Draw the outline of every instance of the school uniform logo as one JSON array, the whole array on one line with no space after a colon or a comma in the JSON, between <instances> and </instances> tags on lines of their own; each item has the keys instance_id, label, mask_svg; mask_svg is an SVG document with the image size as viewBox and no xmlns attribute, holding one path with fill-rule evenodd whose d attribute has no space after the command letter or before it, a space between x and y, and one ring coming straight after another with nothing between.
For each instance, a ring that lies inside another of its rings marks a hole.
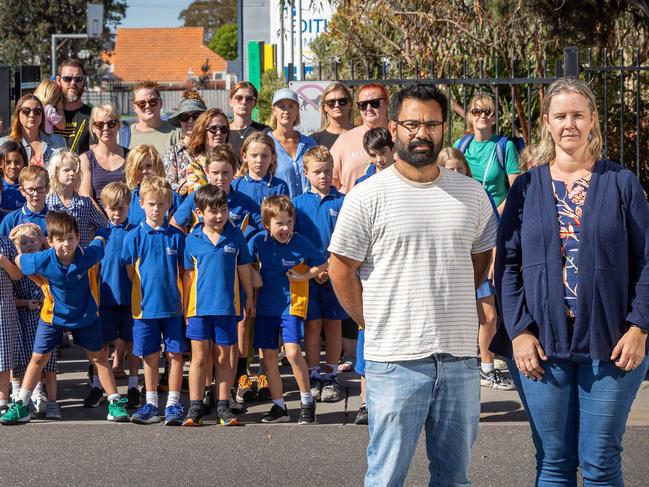
<instances>
[{"instance_id":1,"label":"school uniform logo","mask_svg":"<svg viewBox=\"0 0 649 487\"><path fill-rule=\"evenodd\" d=\"M332 217L337 217L339 214L339 212L332 208L330 208L329 211L329 215Z\"/></svg>"},{"instance_id":2,"label":"school uniform logo","mask_svg":"<svg viewBox=\"0 0 649 487\"><path fill-rule=\"evenodd\" d=\"M232 221L237 222L241 220L242 216L242 215L231 212L229 214L229 219Z\"/></svg>"},{"instance_id":3,"label":"school uniform logo","mask_svg":"<svg viewBox=\"0 0 649 487\"><path fill-rule=\"evenodd\" d=\"M179 254L178 253L178 251L179 250L168 247L167 246L166 251L167 255L171 256Z\"/></svg>"},{"instance_id":4,"label":"school uniform logo","mask_svg":"<svg viewBox=\"0 0 649 487\"><path fill-rule=\"evenodd\" d=\"M297 262L293 260L290 260L282 259L282 265L286 267L293 267L297 265Z\"/></svg>"},{"instance_id":5,"label":"school uniform logo","mask_svg":"<svg viewBox=\"0 0 649 487\"><path fill-rule=\"evenodd\" d=\"M224 252L227 253L236 253L237 251L237 250L234 246L228 245L227 244L224 248Z\"/></svg>"}]
</instances>

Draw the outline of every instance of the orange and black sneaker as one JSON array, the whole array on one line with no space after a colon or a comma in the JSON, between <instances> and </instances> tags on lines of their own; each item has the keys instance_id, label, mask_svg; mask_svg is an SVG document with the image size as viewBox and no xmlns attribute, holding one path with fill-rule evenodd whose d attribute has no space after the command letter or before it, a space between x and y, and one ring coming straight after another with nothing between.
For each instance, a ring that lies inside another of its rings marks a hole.
<instances>
[{"instance_id":1,"label":"orange and black sneaker","mask_svg":"<svg viewBox=\"0 0 649 487\"><path fill-rule=\"evenodd\" d=\"M236 426L240 425L240 422L232 412L228 406L221 406L217 408L218 423L224 426Z\"/></svg>"},{"instance_id":2,"label":"orange and black sneaker","mask_svg":"<svg viewBox=\"0 0 649 487\"><path fill-rule=\"evenodd\" d=\"M236 396L236 401L239 403L254 401L256 397L252 381L248 375L243 375L239 378L237 391Z\"/></svg>"},{"instance_id":3,"label":"orange and black sneaker","mask_svg":"<svg viewBox=\"0 0 649 487\"><path fill-rule=\"evenodd\" d=\"M265 401L270 400L271 396L270 390L268 382L267 376L261 373L257 378L257 401Z\"/></svg>"},{"instance_id":4,"label":"orange and black sneaker","mask_svg":"<svg viewBox=\"0 0 649 487\"><path fill-rule=\"evenodd\" d=\"M202 407L200 404L190 405L190 406L186 416L181 426L188 427L194 427L203 426L203 420Z\"/></svg>"}]
</instances>

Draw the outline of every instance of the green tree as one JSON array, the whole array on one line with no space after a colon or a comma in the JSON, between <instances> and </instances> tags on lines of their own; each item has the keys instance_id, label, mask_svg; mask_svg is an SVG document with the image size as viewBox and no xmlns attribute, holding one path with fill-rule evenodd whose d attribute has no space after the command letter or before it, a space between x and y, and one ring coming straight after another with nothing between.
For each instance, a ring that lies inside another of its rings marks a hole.
<instances>
[{"instance_id":1,"label":"green tree","mask_svg":"<svg viewBox=\"0 0 649 487\"><path fill-rule=\"evenodd\" d=\"M43 74L49 74L51 62L51 35L62 33L86 33L86 8L87 0L52 1L48 0L0 0L0 61L13 65L24 64L40 64ZM83 61L92 80L101 70L101 52L105 41L101 39L68 40L59 43L60 47L57 53L57 60L77 55L84 49L90 55ZM126 1L114 0L104 0L104 32L108 33L112 27L118 25L125 14L127 5Z\"/></svg>"},{"instance_id":2,"label":"green tree","mask_svg":"<svg viewBox=\"0 0 649 487\"><path fill-rule=\"evenodd\" d=\"M184 26L203 27L205 34L205 41L209 42L218 28L225 24L237 22L237 5L236 0L194 0L188 7L180 12L179 19L183 22Z\"/></svg>"},{"instance_id":3,"label":"green tree","mask_svg":"<svg viewBox=\"0 0 649 487\"><path fill-rule=\"evenodd\" d=\"M236 23L230 23L222 26L217 29L209 44L209 48L226 60L233 60L237 58L238 39L237 34L238 29Z\"/></svg>"}]
</instances>

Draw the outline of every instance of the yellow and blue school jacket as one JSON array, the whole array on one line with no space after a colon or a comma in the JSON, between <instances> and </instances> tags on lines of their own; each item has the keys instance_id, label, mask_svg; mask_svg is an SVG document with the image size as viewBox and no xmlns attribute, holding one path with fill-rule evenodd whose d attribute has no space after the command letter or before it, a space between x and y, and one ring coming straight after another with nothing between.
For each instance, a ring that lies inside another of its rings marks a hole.
<instances>
[{"instance_id":1,"label":"yellow and blue school jacket","mask_svg":"<svg viewBox=\"0 0 649 487\"><path fill-rule=\"evenodd\" d=\"M96 235L102 237L106 240L104 257L101 259L99 276L100 282L100 306L130 306L131 302L131 284L124 264L121 257L124 239L128 232L135 228L137 228L126 221L122 224L117 224L109 223L108 225L97 230Z\"/></svg>"},{"instance_id":2,"label":"yellow and blue school jacket","mask_svg":"<svg viewBox=\"0 0 649 487\"><path fill-rule=\"evenodd\" d=\"M327 254L327 250L344 200L344 194L339 192L336 188L332 186L329 194L322 197L316 193L309 191L293 199L293 203L295 207L296 211L295 231L304 236L317 248Z\"/></svg>"},{"instance_id":3,"label":"yellow and blue school jacket","mask_svg":"<svg viewBox=\"0 0 649 487\"><path fill-rule=\"evenodd\" d=\"M194 273L189 293L187 317L200 316L239 316L241 312L241 296L237 271L237 266L251 263L252 259L242 232L231 223L227 222L216 245L212 243L208 236L203 232L204 224L198 224L186 238L184 256L184 269Z\"/></svg>"},{"instance_id":4,"label":"yellow and blue school jacket","mask_svg":"<svg viewBox=\"0 0 649 487\"><path fill-rule=\"evenodd\" d=\"M104 244L96 238L84 249L78 246L74 260L69 266L62 265L57 257L54 248L31 254L20 254L20 267L24 275L31 276L39 284L44 295L44 301L40 317L43 322L69 329L81 328L93 324L98 318L99 293L98 270L98 265L104 254Z\"/></svg>"},{"instance_id":5,"label":"yellow and blue school jacket","mask_svg":"<svg viewBox=\"0 0 649 487\"><path fill-rule=\"evenodd\" d=\"M141 222L137 227L127 233L124 239L121 257L124 265L133 265L134 273L131 289L131 302L133 319L153 319L174 317L182 315L182 284L180 278L180 270L184 253L184 234L178 229L167 224L157 229L152 228L145 222Z\"/></svg>"},{"instance_id":6,"label":"yellow and blue school jacket","mask_svg":"<svg viewBox=\"0 0 649 487\"><path fill-rule=\"evenodd\" d=\"M285 273L290 269L303 273L314 267L319 266L326 262L325 254L312 245L307 238L295 232L287 243L281 243L271 237L269 233L265 231L254 235L248 245L254 261L259 262L263 285L260 289L257 299L257 314L263 316L278 316L293 315L305 319L308 307L309 289L309 281L297 282L290 282Z\"/></svg>"},{"instance_id":7,"label":"yellow and blue school jacket","mask_svg":"<svg viewBox=\"0 0 649 487\"><path fill-rule=\"evenodd\" d=\"M47 235L45 218L48 211L47 205L39 212L34 212L30 210L26 203L23 207L6 215L0 224L0 235L8 236L14 227L20 224L29 222L38 225L41 229L44 235Z\"/></svg>"},{"instance_id":8,"label":"yellow and blue school jacket","mask_svg":"<svg viewBox=\"0 0 649 487\"><path fill-rule=\"evenodd\" d=\"M247 240L253 235L263 229L260 206L248 196L238 191L231 187L228 196L228 209L230 222L242 231ZM195 196L195 192L192 192L184 201L180 207L174 214L174 219L179 226L193 228L201 219L196 215Z\"/></svg>"},{"instance_id":9,"label":"yellow and blue school jacket","mask_svg":"<svg viewBox=\"0 0 649 487\"><path fill-rule=\"evenodd\" d=\"M147 219L145 213L140 203L140 189L138 187L131 191L131 199L127 219L133 225L137 225ZM170 209L168 212L166 220L168 222L171 216L180 207L182 200L178 194L174 191L172 191L172 204Z\"/></svg>"},{"instance_id":10,"label":"yellow and blue school jacket","mask_svg":"<svg viewBox=\"0 0 649 487\"><path fill-rule=\"evenodd\" d=\"M275 176L268 172L264 178L257 180L251 177L247 174L241 177L235 179L232 183L232 189L233 189L248 196L259 205L269 196L278 195L289 195L289 189L287 183L283 180Z\"/></svg>"}]
</instances>

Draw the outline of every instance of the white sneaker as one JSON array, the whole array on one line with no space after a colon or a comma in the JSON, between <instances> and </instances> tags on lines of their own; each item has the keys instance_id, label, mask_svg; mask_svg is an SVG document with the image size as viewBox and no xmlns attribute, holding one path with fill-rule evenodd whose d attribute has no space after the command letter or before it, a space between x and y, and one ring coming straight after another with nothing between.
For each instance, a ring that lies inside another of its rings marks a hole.
<instances>
[{"instance_id":1,"label":"white sneaker","mask_svg":"<svg viewBox=\"0 0 649 487\"><path fill-rule=\"evenodd\" d=\"M31 400L34 407L35 414L45 414L48 402L47 398L43 393L33 396Z\"/></svg>"}]
</instances>

